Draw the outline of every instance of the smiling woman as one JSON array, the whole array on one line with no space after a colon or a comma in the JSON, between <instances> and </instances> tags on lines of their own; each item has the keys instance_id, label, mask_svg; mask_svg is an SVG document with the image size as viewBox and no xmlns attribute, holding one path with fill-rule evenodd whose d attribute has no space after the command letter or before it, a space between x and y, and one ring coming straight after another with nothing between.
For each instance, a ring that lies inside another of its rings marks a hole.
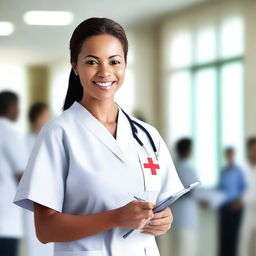
<instances>
[{"instance_id":1,"label":"smiling woman","mask_svg":"<svg viewBox=\"0 0 256 256\"><path fill-rule=\"evenodd\" d=\"M84 21L75 30L70 41L71 69L68 89L64 106L64 112L57 118L44 127L40 133L26 170L19 185L15 200L16 204L27 209L34 211L36 232L39 240L43 243L54 242L54 256L147 256L151 255L160 256L154 236L163 234L170 228L172 221L172 215L169 207L157 213L153 213L154 204L179 191L183 188L175 169L166 145L156 129L150 125L126 114L114 101L114 96L123 83L127 60L128 44L124 30L118 23L106 18L92 18ZM128 238L123 240L123 236L129 229L138 229ZM151 172L148 163L159 166L158 171ZM144 198L145 201L134 200L134 196Z\"/></svg>"},{"instance_id":2,"label":"smiling woman","mask_svg":"<svg viewBox=\"0 0 256 256\"><path fill-rule=\"evenodd\" d=\"M119 88L122 84L124 79L125 69L125 62L122 44L118 39L110 35L103 34L103 35L92 36L84 41L76 63L73 62L72 65L75 73L79 78L84 91L82 102L88 102L88 100L100 100L110 98L113 102L114 95ZM97 57L94 53L97 52ZM89 97L92 99L87 99Z\"/></svg>"},{"instance_id":3,"label":"smiling woman","mask_svg":"<svg viewBox=\"0 0 256 256\"><path fill-rule=\"evenodd\" d=\"M87 89L90 96L90 89L93 90L92 85L98 85L99 88L108 89L115 83L115 91L112 90L112 96L121 85L123 82L128 51L128 42L122 27L118 24L111 20L105 19L104 26L99 26L100 20L94 19L91 23L84 21L75 29L70 41L70 50L72 69L70 74L68 90L64 105L64 110L70 107L74 101L80 101L86 95ZM102 83L107 83L112 82L111 86L107 84L102 85ZM106 70L110 74L105 75ZM98 54L94 53L98 50ZM107 70L108 66L111 70ZM117 84L116 79L119 80Z\"/></svg>"}]
</instances>

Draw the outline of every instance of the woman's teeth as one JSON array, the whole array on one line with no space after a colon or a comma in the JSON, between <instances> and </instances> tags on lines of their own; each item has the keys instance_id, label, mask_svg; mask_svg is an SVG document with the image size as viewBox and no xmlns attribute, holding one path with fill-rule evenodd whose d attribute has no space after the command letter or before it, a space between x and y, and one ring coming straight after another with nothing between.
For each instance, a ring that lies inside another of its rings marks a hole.
<instances>
[{"instance_id":1,"label":"woman's teeth","mask_svg":"<svg viewBox=\"0 0 256 256\"><path fill-rule=\"evenodd\" d=\"M102 88L107 89L109 89L114 82L101 83L99 82L94 82L94 83Z\"/></svg>"}]
</instances>

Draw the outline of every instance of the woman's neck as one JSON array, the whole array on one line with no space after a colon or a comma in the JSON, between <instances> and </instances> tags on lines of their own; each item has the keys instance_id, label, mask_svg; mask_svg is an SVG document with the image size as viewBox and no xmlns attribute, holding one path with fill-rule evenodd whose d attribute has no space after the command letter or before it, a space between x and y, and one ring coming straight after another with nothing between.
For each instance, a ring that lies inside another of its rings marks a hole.
<instances>
[{"instance_id":1,"label":"woman's neck","mask_svg":"<svg viewBox=\"0 0 256 256\"><path fill-rule=\"evenodd\" d=\"M80 102L80 104L86 108L93 116L103 124L112 123L116 122L118 113L118 108L112 99L105 100L103 101L104 100L86 99L82 99Z\"/></svg>"}]
</instances>

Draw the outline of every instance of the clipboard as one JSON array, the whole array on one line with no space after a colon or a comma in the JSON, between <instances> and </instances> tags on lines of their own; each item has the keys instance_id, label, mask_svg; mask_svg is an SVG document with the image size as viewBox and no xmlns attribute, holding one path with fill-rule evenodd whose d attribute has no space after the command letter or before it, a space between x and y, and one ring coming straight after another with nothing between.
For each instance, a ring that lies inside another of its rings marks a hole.
<instances>
[{"instance_id":1,"label":"clipboard","mask_svg":"<svg viewBox=\"0 0 256 256\"><path fill-rule=\"evenodd\" d=\"M154 214L155 213L160 212L171 205L174 202L182 196L187 193L191 191L192 189L201 184L201 183L202 182L198 181L194 183L193 183L186 188L164 199L158 203L157 203L153 209ZM123 236L124 239L128 237L135 229L132 229L124 235Z\"/></svg>"}]
</instances>

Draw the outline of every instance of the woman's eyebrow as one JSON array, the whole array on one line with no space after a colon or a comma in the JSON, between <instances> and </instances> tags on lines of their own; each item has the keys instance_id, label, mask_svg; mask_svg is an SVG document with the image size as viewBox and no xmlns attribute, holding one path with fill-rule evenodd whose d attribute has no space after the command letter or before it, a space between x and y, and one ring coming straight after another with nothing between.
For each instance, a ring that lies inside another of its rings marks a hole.
<instances>
[{"instance_id":1,"label":"woman's eyebrow","mask_svg":"<svg viewBox=\"0 0 256 256\"><path fill-rule=\"evenodd\" d=\"M101 59L97 56L93 55L88 55L83 58L91 57L97 59ZM120 57L122 57L120 55L116 54L117 55L113 55L107 58L109 58L109 59L117 56Z\"/></svg>"}]
</instances>

